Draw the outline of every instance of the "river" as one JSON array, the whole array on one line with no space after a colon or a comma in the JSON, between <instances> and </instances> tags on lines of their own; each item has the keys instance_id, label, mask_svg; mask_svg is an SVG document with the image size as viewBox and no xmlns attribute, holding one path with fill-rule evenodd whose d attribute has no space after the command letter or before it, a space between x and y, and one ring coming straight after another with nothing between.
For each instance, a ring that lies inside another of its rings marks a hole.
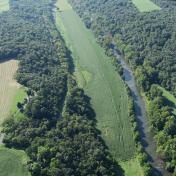
<instances>
[{"instance_id":1,"label":"river","mask_svg":"<svg viewBox=\"0 0 176 176\"><path fill-rule=\"evenodd\" d=\"M148 120L147 116L145 103L138 90L136 84L135 78L131 69L128 65L124 59L122 55L120 55L116 47L114 47L114 53L118 60L119 60L122 67L124 71L123 72L124 80L130 89L131 91L134 102L136 119L137 121L140 134L141 138L141 142L148 156L148 159L154 169L153 174L155 176L168 176L169 174L164 168L164 164L162 160L157 156L156 149L156 144L152 134L151 134Z\"/></svg>"}]
</instances>

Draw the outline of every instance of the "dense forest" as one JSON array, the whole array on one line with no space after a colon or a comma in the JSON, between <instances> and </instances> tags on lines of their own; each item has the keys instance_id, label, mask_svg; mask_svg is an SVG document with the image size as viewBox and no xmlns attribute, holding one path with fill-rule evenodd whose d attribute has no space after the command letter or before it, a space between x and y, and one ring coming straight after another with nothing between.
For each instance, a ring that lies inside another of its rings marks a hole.
<instances>
[{"instance_id":1,"label":"dense forest","mask_svg":"<svg viewBox=\"0 0 176 176\"><path fill-rule=\"evenodd\" d=\"M60 175L69 176L73 175L78 176L86 176L90 175L101 176L120 175L121 170L116 162L114 163L104 143L100 137L100 133L96 128L95 114L90 103L90 98L85 95L83 90L78 87L72 72L73 65L69 50L67 49L63 40L59 32L56 28L52 12L55 2L54 0L10 0L10 10L0 14L0 58L1 60L14 58L19 60L19 68L16 75L17 81L28 89L27 92L28 98L22 103L18 103L19 108L24 117L19 119L19 118L10 117L3 125L4 140L3 141L6 147L19 149L23 149L29 157L28 166L29 170L33 176L53 176Z\"/></svg>"},{"instance_id":2,"label":"dense forest","mask_svg":"<svg viewBox=\"0 0 176 176\"><path fill-rule=\"evenodd\" d=\"M159 155L165 162L165 166L167 170L176 175L176 117L173 113L173 109L169 105L167 101L163 96L161 91L155 86L158 84L176 96L176 61L175 63L176 54L175 50L176 46L176 1L168 0L154 0L152 1L162 8L160 11L154 11L142 13L138 11L134 4L129 0L71 0L69 1L83 20L86 26L92 30L101 46L105 48L108 55L113 55L113 44L115 43L121 53L134 71L137 83L141 91L145 92L148 100L150 102L148 112L151 128L154 132L157 145L157 150ZM114 58L116 65L118 62ZM122 75L122 71L120 68L120 72Z\"/></svg>"}]
</instances>

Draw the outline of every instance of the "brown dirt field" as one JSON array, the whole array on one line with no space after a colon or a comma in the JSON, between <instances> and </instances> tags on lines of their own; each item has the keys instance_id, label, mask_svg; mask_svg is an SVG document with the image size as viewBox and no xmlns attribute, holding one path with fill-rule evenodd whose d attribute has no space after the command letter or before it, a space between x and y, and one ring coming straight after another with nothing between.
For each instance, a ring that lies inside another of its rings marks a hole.
<instances>
[{"instance_id":1,"label":"brown dirt field","mask_svg":"<svg viewBox=\"0 0 176 176\"><path fill-rule=\"evenodd\" d=\"M11 60L7 61L0 63L0 126L4 120L5 119L8 117L12 102L18 88L19 88L19 84L15 81L14 76L15 72L16 73L18 66L18 61L14 60Z\"/></svg>"}]
</instances>

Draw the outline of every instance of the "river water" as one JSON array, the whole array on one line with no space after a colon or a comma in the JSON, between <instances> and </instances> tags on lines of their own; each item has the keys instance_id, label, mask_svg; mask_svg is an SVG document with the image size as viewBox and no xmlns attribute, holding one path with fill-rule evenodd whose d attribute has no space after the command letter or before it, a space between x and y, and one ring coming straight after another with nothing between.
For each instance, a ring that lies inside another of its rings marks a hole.
<instances>
[{"instance_id":1,"label":"river water","mask_svg":"<svg viewBox=\"0 0 176 176\"><path fill-rule=\"evenodd\" d=\"M136 119L138 123L138 127L140 134L141 138L141 142L148 156L148 159L154 169L153 174L153 176L167 176L169 175L167 171L164 168L164 164L162 160L157 156L156 151L156 144L152 134L151 133L149 129L149 124L147 116L145 103L138 90L136 84L135 78L132 71L128 65L125 61L122 55L119 54L116 47L114 47L114 53L117 58L120 62L121 66L122 66L124 71L123 72L124 79L129 88L130 88L134 102Z\"/></svg>"}]
</instances>

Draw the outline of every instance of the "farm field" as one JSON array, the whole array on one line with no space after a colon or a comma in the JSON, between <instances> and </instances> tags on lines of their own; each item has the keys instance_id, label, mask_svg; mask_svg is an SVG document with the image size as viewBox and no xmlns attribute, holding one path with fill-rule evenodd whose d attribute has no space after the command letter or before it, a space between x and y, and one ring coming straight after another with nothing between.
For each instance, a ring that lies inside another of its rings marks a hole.
<instances>
[{"instance_id":1,"label":"farm field","mask_svg":"<svg viewBox=\"0 0 176 176\"><path fill-rule=\"evenodd\" d=\"M17 84L13 77L14 77L14 75L17 70L18 66L18 62L15 60L11 60L9 61L5 61L7 62L0 63L0 124L7 118L11 109L12 103L17 91L19 87L19 84Z\"/></svg>"},{"instance_id":2,"label":"farm field","mask_svg":"<svg viewBox=\"0 0 176 176\"><path fill-rule=\"evenodd\" d=\"M9 0L0 0L0 12L9 10Z\"/></svg>"},{"instance_id":3,"label":"farm field","mask_svg":"<svg viewBox=\"0 0 176 176\"><path fill-rule=\"evenodd\" d=\"M84 88L85 92L91 97L91 102L96 113L97 125L101 131L102 135L111 151L111 152L116 159L126 159L130 158L134 156L135 150L135 145L132 136L132 132L131 125L128 118L128 112L126 108L128 105L128 97L125 89L124 84L120 77L115 70L111 63L110 58L104 55L104 50L99 47L92 33L85 28L81 20L73 10L67 8L66 1L64 3L60 0L60 6L59 4L60 9L67 9L60 12L62 13L58 12L56 19L58 27L61 27L65 37L70 49L72 50L74 61L76 65L76 75L79 85ZM63 5L65 7L60 7Z\"/></svg>"},{"instance_id":4,"label":"farm field","mask_svg":"<svg viewBox=\"0 0 176 176\"><path fill-rule=\"evenodd\" d=\"M150 0L132 0L133 3L137 8L140 12L149 12L155 10L161 10L161 8L155 4Z\"/></svg>"},{"instance_id":5,"label":"farm field","mask_svg":"<svg viewBox=\"0 0 176 176\"><path fill-rule=\"evenodd\" d=\"M17 103L19 102L23 102L27 95L26 96L26 91L24 87L19 87L16 91L16 93L14 97L13 98L12 105L11 103L10 113L8 114L13 115L13 117L17 119L17 120L24 117L24 114L21 113L17 107Z\"/></svg>"},{"instance_id":6,"label":"farm field","mask_svg":"<svg viewBox=\"0 0 176 176\"><path fill-rule=\"evenodd\" d=\"M23 88L20 88L20 85L13 78L16 71L18 67L18 61L14 60L8 60L10 61L5 61L0 63L0 125L2 125L2 122L6 119L7 119L10 114L17 112L17 108L16 106L17 102L23 100L25 93ZM0 147L0 175L3 176L28 176L30 175L27 171L25 164L27 159L25 153L21 151L15 150L10 149L6 148L1 144Z\"/></svg>"},{"instance_id":7,"label":"farm field","mask_svg":"<svg viewBox=\"0 0 176 176\"><path fill-rule=\"evenodd\" d=\"M109 58L104 54L104 50L98 46L92 32L85 27L81 20L68 3L64 0L59 0L56 5L60 9L56 13L56 24L63 36L68 46L72 52L72 54L75 66L75 76L77 80L79 86L83 88L88 96L91 97L91 102L96 113L97 127L102 132L102 136L112 155L116 160L131 160L135 155L135 144L132 135L132 130L128 115L127 106L128 108L128 98L126 90L123 82L113 66ZM134 176L141 176L141 167L139 170L138 166L140 167L136 158L134 162L121 162L127 176L132 176L128 170L134 169Z\"/></svg>"},{"instance_id":8,"label":"farm field","mask_svg":"<svg viewBox=\"0 0 176 176\"><path fill-rule=\"evenodd\" d=\"M27 170L27 169L24 165L26 164L27 160L27 158L25 152L12 149L8 149L2 146L0 146L0 175L3 176L30 176L30 175Z\"/></svg>"}]
</instances>

